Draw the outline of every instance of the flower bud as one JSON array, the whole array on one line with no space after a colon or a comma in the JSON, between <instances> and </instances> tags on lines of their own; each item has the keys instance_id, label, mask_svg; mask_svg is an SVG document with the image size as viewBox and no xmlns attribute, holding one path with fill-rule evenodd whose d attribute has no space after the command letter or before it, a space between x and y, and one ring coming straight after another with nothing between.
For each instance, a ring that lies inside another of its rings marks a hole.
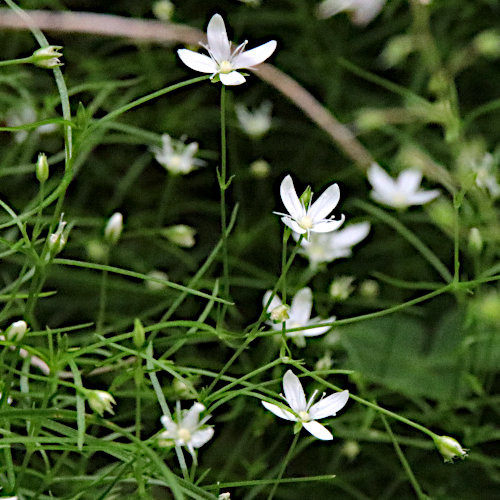
<instances>
[{"instance_id":1,"label":"flower bud","mask_svg":"<svg viewBox=\"0 0 500 500\"><path fill-rule=\"evenodd\" d=\"M146 287L153 291L158 291L164 289L166 285L157 281L146 280ZM153 270L148 273L147 276L157 279L162 280L168 281L168 276L165 272L158 270Z\"/></svg>"},{"instance_id":2,"label":"flower bud","mask_svg":"<svg viewBox=\"0 0 500 500\"><path fill-rule=\"evenodd\" d=\"M270 311L270 319L275 322L281 322L285 321L290 318L289 317L289 307L283 304L276 307Z\"/></svg>"},{"instance_id":3,"label":"flower bud","mask_svg":"<svg viewBox=\"0 0 500 500\"><path fill-rule=\"evenodd\" d=\"M370 298L374 298L378 296L380 291L379 284L375 280L367 279L362 282L359 287L359 292L363 297Z\"/></svg>"},{"instance_id":4,"label":"flower bud","mask_svg":"<svg viewBox=\"0 0 500 500\"><path fill-rule=\"evenodd\" d=\"M136 318L134 321L133 341L137 349L141 349L145 342L145 330L140 319Z\"/></svg>"},{"instance_id":5,"label":"flower bud","mask_svg":"<svg viewBox=\"0 0 500 500\"><path fill-rule=\"evenodd\" d=\"M196 234L196 230L189 226L182 224L171 226L162 231L163 236L165 237L173 243L181 247L190 248L194 246L196 242L194 237Z\"/></svg>"},{"instance_id":6,"label":"flower bud","mask_svg":"<svg viewBox=\"0 0 500 500\"><path fill-rule=\"evenodd\" d=\"M112 245L115 245L118 241L121 235L123 228L123 215L119 212L115 212L108 221L105 228L104 233L104 237L107 242Z\"/></svg>"},{"instance_id":7,"label":"flower bud","mask_svg":"<svg viewBox=\"0 0 500 500\"><path fill-rule=\"evenodd\" d=\"M56 255L62 251L67 242L67 238L64 233L64 229L67 223L66 221L63 221L64 214L61 215L58 227L55 233L52 233L49 237L48 245L50 254L52 257Z\"/></svg>"},{"instance_id":8,"label":"flower bud","mask_svg":"<svg viewBox=\"0 0 500 500\"><path fill-rule=\"evenodd\" d=\"M46 155L43 153L39 153L35 169L36 176L38 180L41 184L45 183L48 178L49 174L49 167Z\"/></svg>"},{"instance_id":9,"label":"flower bud","mask_svg":"<svg viewBox=\"0 0 500 500\"><path fill-rule=\"evenodd\" d=\"M443 457L445 462L453 462L453 459L457 458L464 459L467 455L467 449L462 448L458 441L451 437L447 436L435 436L433 439L436 447Z\"/></svg>"},{"instance_id":10,"label":"flower bud","mask_svg":"<svg viewBox=\"0 0 500 500\"><path fill-rule=\"evenodd\" d=\"M351 294L355 290L352 284L355 278L351 276L341 276L334 279L331 284L329 290L330 297L335 301L341 301L347 299Z\"/></svg>"},{"instance_id":11,"label":"flower bud","mask_svg":"<svg viewBox=\"0 0 500 500\"><path fill-rule=\"evenodd\" d=\"M268 177L271 169L269 163L262 159L260 159L255 161L250 164L250 172L254 178L262 179Z\"/></svg>"},{"instance_id":12,"label":"flower bud","mask_svg":"<svg viewBox=\"0 0 500 500\"><path fill-rule=\"evenodd\" d=\"M483 246L483 242L479 228L474 227L469 230L468 246L471 253L476 254L480 254L482 250Z\"/></svg>"},{"instance_id":13,"label":"flower bud","mask_svg":"<svg viewBox=\"0 0 500 500\"><path fill-rule=\"evenodd\" d=\"M101 417L105 411L114 414L112 407L116 402L111 394L105 391L99 390L89 390L87 394L87 398L89 405L94 412L98 413Z\"/></svg>"},{"instance_id":14,"label":"flower bud","mask_svg":"<svg viewBox=\"0 0 500 500\"><path fill-rule=\"evenodd\" d=\"M478 53L485 57L492 58L496 58L500 56L500 32L493 30L487 30L480 33L475 37L474 42L474 46Z\"/></svg>"},{"instance_id":15,"label":"flower bud","mask_svg":"<svg viewBox=\"0 0 500 500\"><path fill-rule=\"evenodd\" d=\"M18 321L14 322L10 325L6 331L5 336L6 339L13 342L20 342L23 338L27 330L27 324L23 319Z\"/></svg>"},{"instance_id":16,"label":"flower bud","mask_svg":"<svg viewBox=\"0 0 500 500\"><path fill-rule=\"evenodd\" d=\"M307 186L303 193L301 194L300 199L300 200L306 208L309 207L312 197L313 194L310 186Z\"/></svg>"},{"instance_id":17,"label":"flower bud","mask_svg":"<svg viewBox=\"0 0 500 500\"><path fill-rule=\"evenodd\" d=\"M108 247L100 240L89 240L86 245L86 252L90 260L97 262L105 262L106 258L108 254Z\"/></svg>"},{"instance_id":18,"label":"flower bud","mask_svg":"<svg viewBox=\"0 0 500 500\"><path fill-rule=\"evenodd\" d=\"M43 47L35 51L32 56L32 63L39 67L46 69L50 69L63 65L58 58L64 55L58 50L62 49L62 46L46 46L48 47Z\"/></svg>"},{"instance_id":19,"label":"flower bud","mask_svg":"<svg viewBox=\"0 0 500 500\"><path fill-rule=\"evenodd\" d=\"M175 8L174 4L168 0L159 0L153 4L152 10L156 18L162 21L170 21L174 12Z\"/></svg>"},{"instance_id":20,"label":"flower bud","mask_svg":"<svg viewBox=\"0 0 500 500\"><path fill-rule=\"evenodd\" d=\"M341 453L347 457L349 461L352 461L358 455L360 451L360 447L357 441L349 440L344 443L341 450Z\"/></svg>"}]
</instances>

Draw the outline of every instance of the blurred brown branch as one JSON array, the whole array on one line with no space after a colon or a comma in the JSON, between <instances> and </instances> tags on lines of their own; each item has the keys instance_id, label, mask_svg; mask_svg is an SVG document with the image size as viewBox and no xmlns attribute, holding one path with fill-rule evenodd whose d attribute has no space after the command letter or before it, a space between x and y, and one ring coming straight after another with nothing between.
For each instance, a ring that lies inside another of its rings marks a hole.
<instances>
[{"instance_id":1,"label":"blurred brown branch","mask_svg":"<svg viewBox=\"0 0 500 500\"><path fill-rule=\"evenodd\" d=\"M170 44L182 43L190 45L196 45L205 39L205 34L197 29L183 25L150 20L127 18L118 16L83 12L65 12L32 10L27 11L35 25L42 30L61 33L85 33L103 36L113 36L152 42ZM290 77L270 64L261 64L254 74L281 92L330 136L342 152L358 166L364 170L375 160L347 127L342 124L305 89ZM8 9L0 9L0 29L26 30L28 25L15 13Z\"/></svg>"}]
</instances>

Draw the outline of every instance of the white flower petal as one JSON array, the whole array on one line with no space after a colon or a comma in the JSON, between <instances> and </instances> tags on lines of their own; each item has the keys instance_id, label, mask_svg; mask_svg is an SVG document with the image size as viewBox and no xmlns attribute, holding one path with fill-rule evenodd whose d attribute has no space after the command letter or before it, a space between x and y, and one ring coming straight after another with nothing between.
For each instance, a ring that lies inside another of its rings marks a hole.
<instances>
[{"instance_id":1,"label":"white flower petal","mask_svg":"<svg viewBox=\"0 0 500 500\"><path fill-rule=\"evenodd\" d=\"M225 85L231 86L232 85L238 85L243 84L246 80L244 76L240 73L236 71L232 71L232 72L225 74L227 73L219 73L219 77L221 82Z\"/></svg>"},{"instance_id":2,"label":"white flower petal","mask_svg":"<svg viewBox=\"0 0 500 500\"><path fill-rule=\"evenodd\" d=\"M422 173L418 170L409 169L401 172L398 177L396 181L400 191L408 194L416 192L420 185L422 177Z\"/></svg>"},{"instance_id":3,"label":"white flower petal","mask_svg":"<svg viewBox=\"0 0 500 500\"><path fill-rule=\"evenodd\" d=\"M287 370L284 376L283 381L283 386L285 397L288 403L292 410L298 413L306 410L306 400L304 392L301 384L298 378L291 370Z\"/></svg>"},{"instance_id":4,"label":"white flower petal","mask_svg":"<svg viewBox=\"0 0 500 500\"><path fill-rule=\"evenodd\" d=\"M264 407L270 411L277 416L286 420L293 421L297 421L297 419L292 413L285 410L276 405L269 403L265 401L261 401Z\"/></svg>"},{"instance_id":5,"label":"white flower petal","mask_svg":"<svg viewBox=\"0 0 500 500\"><path fill-rule=\"evenodd\" d=\"M378 14L382 9L386 1L387 0L362 0L357 2L358 4L354 10L352 18L352 22L357 25L364 26L371 22Z\"/></svg>"},{"instance_id":6,"label":"white flower petal","mask_svg":"<svg viewBox=\"0 0 500 500\"><path fill-rule=\"evenodd\" d=\"M167 415L163 415L160 419L160 420L162 424L166 429L170 437L175 434L177 428L177 424L169 417Z\"/></svg>"},{"instance_id":7,"label":"white flower petal","mask_svg":"<svg viewBox=\"0 0 500 500\"><path fill-rule=\"evenodd\" d=\"M441 194L440 190L427 190L429 191L420 190L408 196L408 205L421 205L429 202L437 197Z\"/></svg>"},{"instance_id":8,"label":"white flower petal","mask_svg":"<svg viewBox=\"0 0 500 500\"><path fill-rule=\"evenodd\" d=\"M303 423L303 427L315 437L321 440L333 440L333 436L329 430L320 423L313 420L313 421Z\"/></svg>"},{"instance_id":9,"label":"white flower petal","mask_svg":"<svg viewBox=\"0 0 500 500\"><path fill-rule=\"evenodd\" d=\"M282 300L281 302L280 298L276 295L275 294L269 305L267 311L269 312L273 310L273 309L282 305ZM269 290L265 292L263 299L263 307L267 307L266 306L272 294L272 291Z\"/></svg>"},{"instance_id":10,"label":"white flower petal","mask_svg":"<svg viewBox=\"0 0 500 500\"><path fill-rule=\"evenodd\" d=\"M360 242L367 236L370 230L370 223L366 222L352 224L330 235L331 240L330 241L332 248L344 249L351 247Z\"/></svg>"},{"instance_id":11,"label":"white flower petal","mask_svg":"<svg viewBox=\"0 0 500 500\"><path fill-rule=\"evenodd\" d=\"M336 183L327 188L317 200L312 204L306 214L311 217L314 221L323 219L329 215L334 209L337 205L339 201L340 197L340 192L339 187Z\"/></svg>"},{"instance_id":12,"label":"white flower petal","mask_svg":"<svg viewBox=\"0 0 500 500\"><path fill-rule=\"evenodd\" d=\"M199 416L201 412L205 410L205 406L201 403L195 402L192 406L186 413L182 421L181 426L192 430L196 428L198 424L199 420Z\"/></svg>"},{"instance_id":13,"label":"white flower petal","mask_svg":"<svg viewBox=\"0 0 500 500\"><path fill-rule=\"evenodd\" d=\"M309 321L311 314L312 306L312 302L313 298L311 289L307 287L298 291L295 295L292 300L290 311L290 322L297 323L300 325L305 325Z\"/></svg>"},{"instance_id":14,"label":"white flower petal","mask_svg":"<svg viewBox=\"0 0 500 500\"><path fill-rule=\"evenodd\" d=\"M318 336L323 334L329 331L333 327L330 325L319 327L313 329L303 330L302 335L309 337ZM310 326L321 323L329 323L335 321L336 317L332 316L331 318L325 319L319 318L315 318L309 322L307 326Z\"/></svg>"},{"instance_id":15,"label":"white flower petal","mask_svg":"<svg viewBox=\"0 0 500 500\"><path fill-rule=\"evenodd\" d=\"M390 195L381 194L380 192L376 191L372 191L370 194L371 198L375 201L386 206L396 208L403 208L408 206L408 203L401 203L395 204L392 196Z\"/></svg>"},{"instance_id":16,"label":"white flower petal","mask_svg":"<svg viewBox=\"0 0 500 500\"><path fill-rule=\"evenodd\" d=\"M337 229L345 222L345 217L342 213L340 220L327 220L314 224L314 226L311 230L312 232L321 233L326 233Z\"/></svg>"},{"instance_id":17,"label":"white flower petal","mask_svg":"<svg viewBox=\"0 0 500 500\"><path fill-rule=\"evenodd\" d=\"M212 438L215 430L211 427L205 427L207 428L197 430L193 433L191 437L190 444L193 448L198 448L202 446Z\"/></svg>"},{"instance_id":18,"label":"white flower petal","mask_svg":"<svg viewBox=\"0 0 500 500\"><path fill-rule=\"evenodd\" d=\"M292 217L297 218L301 217L306 214L297 194L291 176L287 175L283 180L280 186L280 193L282 201L284 205ZM303 233L303 230L299 231L296 232Z\"/></svg>"},{"instance_id":19,"label":"white flower petal","mask_svg":"<svg viewBox=\"0 0 500 500\"><path fill-rule=\"evenodd\" d=\"M293 219L285 216L281 219L284 224L289 227L294 231L300 234L304 234L308 231L307 230L303 228Z\"/></svg>"},{"instance_id":20,"label":"white flower petal","mask_svg":"<svg viewBox=\"0 0 500 500\"><path fill-rule=\"evenodd\" d=\"M333 416L345 406L349 398L349 390L345 390L340 392L335 393L323 399L317 403L312 406L309 411L309 414L312 419L322 419L328 417Z\"/></svg>"},{"instance_id":21,"label":"white flower petal","mask_svg":"<svg viewBox=\"0 0 500 500\"><path fill-rule=\"evenodd\" d=\"M230 44L223 19L218 13L212 16L207 28L207 38L209 47L212 54L219 63L225 60L229 60L231 55Z\"/></svg>"},{"instance_id":22,"label":"white flower petal","mask_svg":"<svg viewBox=\"0 0 500 500\"><path fill-rule=\"evenodd\" d=\"M355 0L323 0L318 7L318 18L327 18L337 14L352 7Z\"/></svg>"},{"instance_id":23,"label":"white flower petal","mask_svg":"<svg viewBox=\"0 0 500 500\"><path fill-rule=\"evenodd\" d=\"M255 48L241 53L236 56L232 61L232 65L235 69L246 68L251 68L261 63L271 56L275 50L278 43L274 40L273 40L266 43Z\"/></svg>"},{"instance_id":24,"label":"white flower petal","mask_svg":"<svg viewBox=\"0 0 500 500\"><path fill-rule=\"evenodd\" d=\"M199 72L206 73L216 73L218 69L216 63L209 57L205 55L186 49L179 49L177 52L180 58L185 65L194 70Z\"/></svg>"},{"instance_id":25,"label":"white flower petal","mask_svg":"<svg viewBox=\"0 0 500 500\"><path fill-rule=\"evenodd\" d=\"M390 199L392 195L396 188L396 184L392 177L389 176L385 170L381 168L378 164L374 163L370 167L367 172L367 176L370 183L374 189L375 193L378 193L378 195L382 196L386 199ZM372 195L375 197L375 194Z\"/></svg>"}]
</instances>

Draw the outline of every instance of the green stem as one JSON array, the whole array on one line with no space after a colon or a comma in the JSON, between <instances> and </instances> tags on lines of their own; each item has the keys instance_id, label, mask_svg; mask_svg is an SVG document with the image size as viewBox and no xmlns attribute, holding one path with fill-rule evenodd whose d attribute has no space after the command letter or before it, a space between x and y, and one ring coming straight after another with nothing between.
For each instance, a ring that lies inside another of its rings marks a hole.
<instances>
[{"instance_id":1,"label":"green stem","mask_svg":"<svg viewBox=\"0 0 500 500\"><path fill-rule=\"evenodd\" d=\"M28 64L32 62L33 60L33 56L28 56L30 57L16 59L0 61L0 67L5 66L20 64Z\"/></svg>"},{"instance_id":2,"label":"green stem","mask_svg":"<svg viewBox=\"0 0 500 500\"><path fill-rule=\"evenodd\" d=\"M104 268L101 278L99 298L99 308L97 320L96 325L96 329L99 333L103 334L104 320L106 307L107 291L107 286L108 270ZM110 249L108 249L104 265L107 266L109 262L109 255Z\"/></svg>"},{"instance_id":3,"label":"green stem","mask_svg":"<svg viewBox=\"0 0 500 500\"><path fill-rule=\"evenodd\" d=\"M268 500L272 500L277 489L281 481L281 479L291 458L298 440L300 433L300 431L295 434L295 435L291 445L285 458L282 463L281 467L272 489L268 497Z\"/></svg>"}]
</instances>

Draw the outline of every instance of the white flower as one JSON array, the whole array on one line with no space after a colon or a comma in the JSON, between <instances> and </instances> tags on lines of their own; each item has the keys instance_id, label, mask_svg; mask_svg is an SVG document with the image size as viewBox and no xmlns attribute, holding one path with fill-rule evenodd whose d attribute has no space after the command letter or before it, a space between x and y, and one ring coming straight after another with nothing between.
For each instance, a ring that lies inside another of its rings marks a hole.
<instances>
[{"instance_id":1,"label":"white flower","mask_svg":"<svg viewBox=\"0 0 500 500\"><path fill-rule=\"evenodd\" d=\"M447 436L438 436L436 435L433 439L437 449L441 453L443 457L445 462L453 462L453 459L457 458L464 459L467 455L468 450L462 447L458 441L451 437Z\"/></svg>"},{"instance_id":2,"label":"white flower","mask_svg":"<svg viewBox=\"0 0 500 500\"><path fill-rule=\"evenodd\" d=\"M370 230L370 224L366 222L352 224L345 228L334 232L326 233L312 233L309 239L303 239L301 242L301 254L305 256L309 260L311 267L316 268L319 264L331 262L335 259L352 256L352 247L363 240L368 234ZM293 233L293 237L298 240L300 235L297 233Z\"/></svg>"},{"instance_id":3,"label":"white flower","mask_svg":"<svg viewBox=\"0 0 500 500\"><path fill-rule=\"evenodd\" d=\"M346 390L322 398L318 403L312 404L318 392L319 391L315 390L307 403L302 386L297 376L290 369L284 374L283 383L284 396L292 412L286 410L274 404L262 401L263 406L277 416L290 421L300 422L305 429L318 439L323 440L332 440L333 436L330 431L317 421L317 420L333 416L344 407L348 400L350 391Z\"/></svg>"},{"instance_id":4,"label":"white flower","mask_svg":"<svg viewBox=\"0 0 500 500\"><path fill-rule=\"evenodd\" d=\"M338 185L334 184L328 187L320 197L312 204L312 193L309 202L306 207L303 201L297 196L291 176L287 175L283 180L280 187L280 192L283 203L289 214L274 212L276 214L282 216L282 222L296 232L300 234L305 234L308 239L311 232L324 233L338 229L343 223L345 219L344 214L339 221L329 218L325 218L338 204L340 197L340 191Z\"/></svg>"},{"instance_id":5,"label":"white flower","mask_svg":"<svg viewBox=\"0 0 500 500\"><path fill-rule=\"evenodd\" d=\"M241 128L250 138L258 139L265 135L270 129L272 120L271 115L272 106L270 102L264 101L259 107L251 111L241 104L237 104L235 107L236 115Z\"/></svg>"},{"instance_id":6,"label":"white flower","mask_svg":"<svg viewBox=\"0 0 500 500\"><path fill-rule=\"evenodd\" d=\"M27 103L12 109L6 114L5 121L8 127L16 127L28 124L36 121L41 118L37 117L37 113L35 109ZM38 134L49 134L57 130L58 126L52 123L52 124L41 125L31 133ZM28 137L29 131L27 130L22 130L14 133L14 140L19 143L24 141Z\"/></svg>"},{"instance_id":7,"label":"white flower","mask_svg":"<svg viewBox=\"0 0 500 500\"><path fill-rule=\"evenodd\" d=\"M275 40L270 41L249 51L245 52L246 41L241 44L233 50L231 44L228 39L224 22L222 18L219 14L215 14L211 19L207 28L207 33L208 45L203 45L210 55L208 56L186 49L182 49L178 50L178 54L182 61L190 68L199 72L212 74L212 77L218 74L221 82L225 85L240 85L246 81L245 77L236 70L243 69L250 69L264 61L271 56L275 49L277 44Z\"/></svg>"},{"instance_id":8,"label":"white flower","mask_svg":"<svg viewBox=\"0 0 500 500\"><path fill-rule=\"evenodd\" d=\"M196 460L195 449L201 447L211 439L214 433L213 427L204 425L211 415L209 415L200 420L199 417L201 412L205 410L205 406L199 402L194 403L190 409L181 413L180 404L181 403L177 402L176 409L176 416L177 422L170 417L165 415L161 416L161 422L167 430L160 434L160 445L169 445L171 440L176 445L186 447L194 460Z\"/></svg>"},{"instance_id":9,"label":"white flower","mask_svg":"<svg viewBox=\"0 0 500 500\"><path fill-rule=\"evenodd\" d=\"M341 12L346 11L350 13L352 22L357 25L366 25L372 21L379 13L382 9L386 1L387 0L323 0L318 7L318 17L323 18L328 18Z\"/></svg>"},{"instance_id":10,"label":"white flower","mask_svg":"<svg viewBox=\"0 0 500 500\"><path fill-rule=\"evenodd\" d=\"M194 142L186 144L182 141L174 140L167 134L163 134L161 138L162 140L162 147L155 147L151 148L157 161L172 174L177 175L184 175L201 166L205 165L204 161L194 157L198 150L198 143Z\"/></svg>"},{"instance_id":11,"label":"white flower","mask_svg":"<svg viewBox=\"0 0 500 500\"><path fill-rule=\"evenodd\" d=\"M496 168L494 156L487 152L478 162L473 162L472 169L475 174L475 182L478 187L489 191L491 197L496 200L500 195L500 186L496 178L496 174L497 168Z\"/></svg>"},{"instance_id":12,"label":"white flower","mask_svg":"<svg viewBox=\"0 0 500 500\"><path fill-rule=\"evenodd\" d=\"M113 245L117 243L120 237L123 230L123 215L119 212L115 212L110 218L107 223L105 227L104 233L104 237L107 242Z\"/></svg>"},{"instance_id":13,"label":"white flower","mask_svg":"<svg viewBox=\"0 0 500 500\"><path fill-rule=\"evenodd\" d=\"M286 330L312 326L324 322L331 322L335 320L333 316L325 320L318 317L311 319L312 303L313 299L311 289L306 287L298 291L292 300L291 307L286 310L288 317L284 322ZM329 326L322 326L315 328L307 329L302 331L298 330L285 333L287 337L292 338L295 343L300 347L305 347L305 337L310 337L322 335L332 328ZM280 298L274 296L267 310L272 319L272 312L280 309L284 307ZM266 306L272 294L272 291L267 291L264 296L263 301L263 306ZM271 321L269 323L275 331L282 331L282 323L277 324Z\"/></svg>"},{"instance_id":14,"label":"white flower","mask_svg":"<svg viewBox=\"0 0 500 500\"><path fill-rule=\"evenodd\" d=\"M368 179L373 188L371 195L374 200L384 205L399 209L406 208L413 205L421 205L427 203L439 196L440 190L425 190L419 189L422 177L422 173L418 170L408 169L401 172L396 180L387 174L378 164L375 163L370 166L367 173Z\"/></svg>"},{"instance_id":15,"label":"white flower","mask_svg":"<svg viewBox=\"0 0 500 500\"><path fill-rule=\"evenodd\" d=\"M353 276L339 276L333 280L329 288L329 294L331 298L335 301L342 301L348 298L354 290L354 286L352 284L355 279Z\"/></svg>"}]
</instances>

